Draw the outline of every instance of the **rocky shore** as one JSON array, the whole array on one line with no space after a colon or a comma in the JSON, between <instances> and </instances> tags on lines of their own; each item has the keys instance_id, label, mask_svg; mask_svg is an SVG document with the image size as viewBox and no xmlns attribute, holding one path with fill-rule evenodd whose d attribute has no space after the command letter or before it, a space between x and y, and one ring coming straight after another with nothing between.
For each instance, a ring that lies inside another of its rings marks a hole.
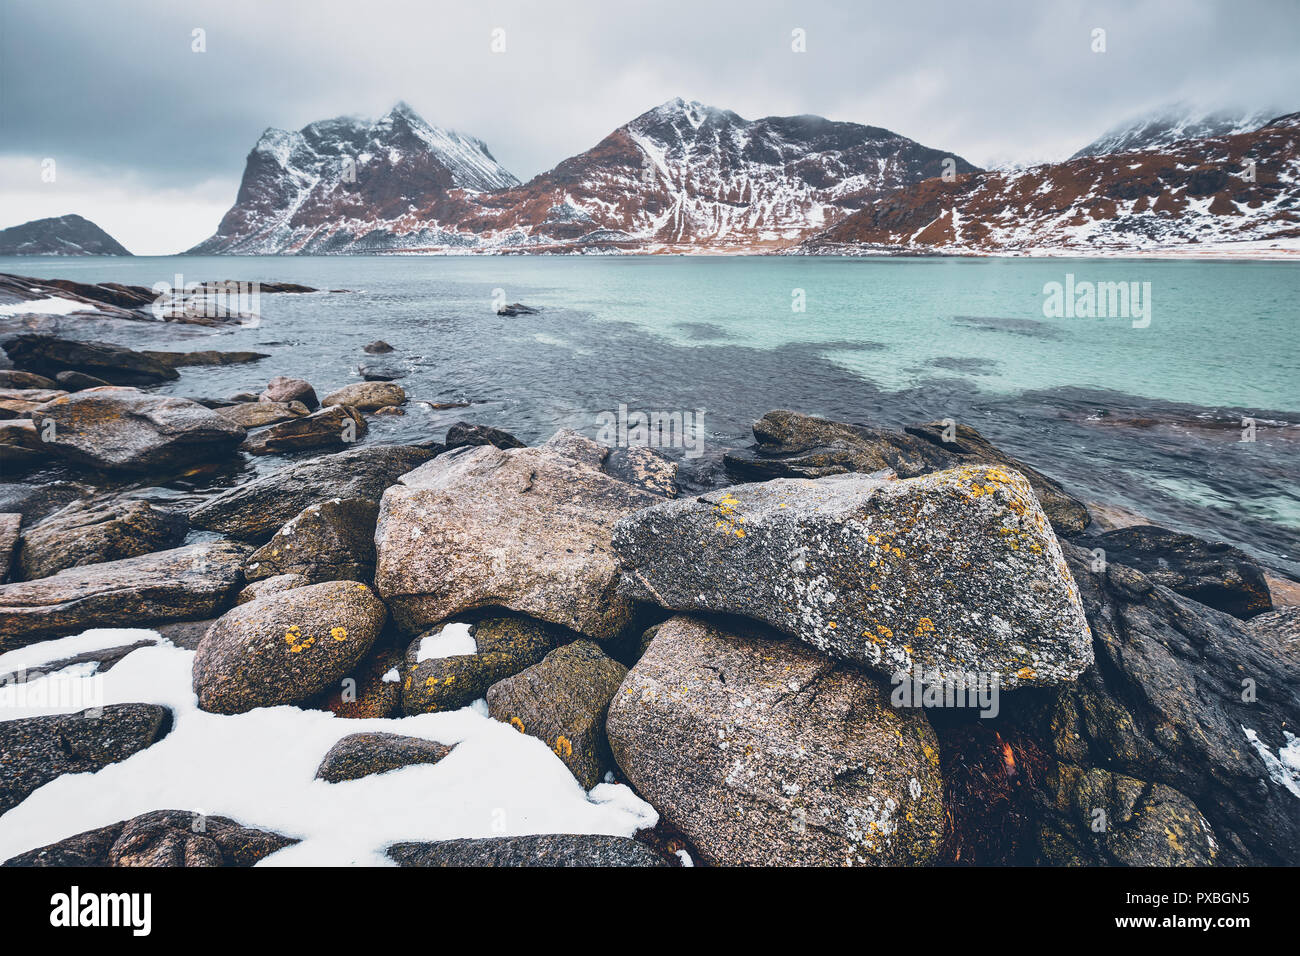
<instances>
[{"instance_id":1,"label":"rocky shore","mask_svg":"<svg viewBox=\"0 0 1300 956\"><path fill-rule=\"evenodd\" d=\"M500 430L466 421L415 446L366 443L372 416L400 414L408 396L394 381L359 381L322 397L304 380L272 377L260 392L197 400L151 393L183 364L256 361L257 354L146 352L25 332L0 342L13 368L0 371L0 832L69 775L128 770L200 714L216 732L227 722L328 715L321 741L269 756L302 763L302 786L345 788L404 775L467 773L469 740L432 731L431 715L471 715L528 738L530 759L565 769L580 801L638 800L653 808L621 832L571 832L477 824L453 839L389 839L381 849L398 865L839 865L850 864L1293 865L1300 862L1300 611L1275 605L1262 568L1234 547L1148 526L1105 530L1067 489L965 427L926 422L898 431L774 410L754 425L755 445L725 457L726 484L692 497L678 492L676 462L652 448L610 448L568 429L533 447ZM160 805L32 846L10 833L8 865L249 865L311 841L266 807L194 822L194 807ZM15 690L105 674L163 646L190 661L182 721L162 694L72 713L9 717ZM132 497L133 489L247 455L293 457L190 508L171 508ZM94 628L142 628L130 640L45 652L41 649ZM971 679L994 694L975 705L949 704L945 692ZM22 479L54 462L78 479L55 486Z\"/></svg>"}]
</instances>

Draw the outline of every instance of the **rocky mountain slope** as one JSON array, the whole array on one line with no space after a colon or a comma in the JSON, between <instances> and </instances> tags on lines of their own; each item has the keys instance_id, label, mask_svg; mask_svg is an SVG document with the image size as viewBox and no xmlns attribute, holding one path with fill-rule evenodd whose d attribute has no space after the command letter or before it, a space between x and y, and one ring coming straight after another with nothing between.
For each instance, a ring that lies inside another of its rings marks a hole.
<instances>
[{"instance_id":1,"label":"rocky mountain slope","mask_svg":"<svg viewBox=\"0 0 1300 956\"><path fill-rule=\"evenodd\" d=\"M1196 109L1186 104L1176 104L1152 114L1119 124L1073 154L1071 159L1148 149L1161 149L1183 140L1232 135L1254 131L1267 122L1278 113L1265 111L1223 110L1209 112Z\"/></svg>"},{"instance_id":2,"label":"rocky mountain slope","mask_svg":"<svg viewBox=\"0 0 1300 956\"><path fill-rule=\"evenodd\" d=\"M297 135L269 130L250 156L238 199L215 235L193 252L327 253L397 251L751 251L785 246L829 225L885 193L943 173L946 158L957 172L976 171L967 161L880 128L804 116L746 120L731 112L676 98L619 127L597 145L521 185L492 161L483 144L430 127L403 105L370 127L343 120L309 126ZM341 182L338 171L348 155L356 155L357 183Z\"/></svg>"},{"instance_id":3,"label":"rocky mountain slope","mask_svg":"<svg viewBox=\"0 0 1300 956\"><path fill-rule=\"evenodd\" d=\"M132 254L96 224L79 215L71 214L63 216L36 220L0 230L0 255L117 255L126 256Z\"/></svg>"},{"instance_id":4,"label":"rocky mountain slope","mask_svg":"<svg viewBox=\"0 0 1300 956\"><path fill-rule=\"evenodd\" d=\"M1300 113L1291 113L1250 132L1180 141L1163 148L1080 158L1013 171L971 173L949 182L938 177L899 191L849 217L790 251L802 254L852 254L892 252L999 253L1041 250L1120 251L1227 242L1300 239Z\"/></svg>"}]
</instances>

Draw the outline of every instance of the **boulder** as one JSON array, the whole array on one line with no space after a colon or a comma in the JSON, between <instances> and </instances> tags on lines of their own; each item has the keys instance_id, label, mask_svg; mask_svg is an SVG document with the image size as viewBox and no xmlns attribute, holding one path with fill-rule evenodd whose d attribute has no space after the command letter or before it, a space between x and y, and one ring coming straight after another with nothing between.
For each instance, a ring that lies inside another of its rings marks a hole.
<instances>
[{"instance_id":1,"label":"boulder","mask_svg":"<svg viewBox=\"0 0 1300 956\"><path fill-rule=\"evenodd\" d=\"M566 764L585 791L594 787L613 766L605 733L605 721L610 702L627 672L627 668L605 655L596 643L586 640L579 640L548 653L541 662L495 684L488 690L487 701L491 716L543 741Z\"/></svg>"},{"instance_id":2,"label":"boulder","mask_svg":"<svg viewBox=\"0 0 1300 956\"><path fill-rule=\"evenodd\" d=\"M754 618L834 655L886 673L913 672L932 682L973 674L1006 688L1071 682L1091 661L1091 646L1083 609L1055 537L1025 478L999 468L967 466L902 481L849 473L815 480L786 478L728 488L694 498L665 502L622 519L612 539L625 568L625 595L674 610L729 613Z\"/></svg>"},{"instance_id":3,"label":"boulder","mask_svg":"<svg viewBox=\"0 0 1300 956\"><path fill-rule=\"evenodd\" d=\"M347 406L336 406L323 409L303 417L287 420L249 434L241 447L247 453L257 455L272 454L327 447L346 448L367 432L368 426L359 412Z\"/></svg>"},{"instance_id":4,"label":"boulder","mask_svg":"<svg viewBox=\"0 0 1300 956\"><path fill-rule=\"evenodd\" d=\"M25 524L31 524L51 514L71 502L91 496L92 491L88 486L74 482L58 480L38 483L0 482L0 512L22 513Z\"/></svg>"},{"instance_id":5,"label":"boulder","mask_svg":"<svg viewBox=\"0 0 1300 956\"><path fill-rule=\"evenodd\" d=\"M9 389L55 389L61 387L57 378L53 379L40 375L15 369L6 369L0 368L0 388Z\"/></svg>"},{"instance_id":6,"label":"boulder","mask_svg":"<svg viewBox=\"0 0 1300 956\"><path fill-rule=\"evenodd\" d=\"M48 460L52 454L49 445L41 440L41 436L34 421L25 418L0 421L0 464L15 468L28 468L42 463Z\"/></svg>"},{"instance_id":7,"label":"boulder","mask_svg":"<svg viewBox=\"0 0 1300 956\"><path fill-rule=\"evenodd\" d=\"M322 693L313 703L318 708L331 711L336 717L348 719L384 718L399 716L402 706L402 682L403 652L397 647L374 648L362 663L340 679L334 689Z\"/></svg>"},{"instance_id":8,"label":"boulder","mask_svg":"<svg viewBox=\"0 0 1300 956\"><path fill-rule=\"evenodd\" d=\"M39 427L54 423L47 445L52 452L74 462L107 470L143 472L177 468L226 455L244 439L245 430L222 416L188 399L147 394L131 388L110 387L89 389L58 398L41 407Z\"/></svg>"},{"instance_id":9,"label":"boulder","mask_svg":"<svg viewBox=\"0 0 1300 956\"><path fill-rule=\"evenodd\" d=\"M337 581L292 589L236 607L215 621L197 648L193 666L193 686L201 708L214 713L237 714L259 707L303 702L336 682L363 659L380 632L386 617L384 605L364 583Z\"/></svg>"},{"instance_id":10,"label":"boulder","mask_svg":"<svg viewBox=\"0 0 1300 956\"><path fill-rule=\"evenodd\" d=\"M595 469L601 469L611 450L609 446L583 435L575 430L565 428L556 432L542 447L558 453Z\"/></svg>"},{"instance_id":11,"label":"boulder","mask_svg":"<svg viewBox=\"0 0 1300 956\"><path fill-rule=\"evenodd\" d=\"M163 351L146 351L141 353L171 368L224 366L249 363L270 357L269 354L252 351L232 351L204 350L185 352Z\"/></svg>"},{"instance_id":12,"label":"boulder","mask_svg":"<svg viewBox=\"0 0 1300 956\"><path fill-rule=\"evenodd\" d=\"M337 783L419 764L435 764L450 753L452 748L427 739L380 732L350 734L337 741L325 754L315 776L330 783Z\"/></svg>"},{"instance_id":13,"label":"boulder","mask_svg":"<svg viewBox=\"0 0 1300 956\"><path fill-rule=\"evenodd\" d=\"M681 615L661 624L647 652L628 674L609 709L607 731L614 756L632 786L689 839L706 861L720 865L916 865L935 861L945 824L937 740L923 711L891 707L888 690L858 669L834 662L810 648L767 631L738 633Z\"/></svg>"},{"instance_id":14,"label":"boulder","mask_svg":"<svg viewBox=\"0 0 1300 956\"><path fill-rule=\"evenodd\" d=\"M618 518L663 499L608 476L548 448L499 449L489 445L448 451L406 475L384 493L376 534L376 584L398 623L409 634L477 607L502 607L600 639L616 636L631 617L631 603L615 594L618 574L609 536Z\"/></svg>"},{"instance_id":15,"label":"boulder","mask_svg":"<svg viewBox=\"0 0 1300 956\"><path fill-rule=\"evenodd\" d=\"M27 388L0 388L0 399L15 403L15 408L18 404L29 405L35 407L68 394L67 390L57 389Z\"/></svg>"},{"instance_id":16,"label":"boulder","mask_svg":"<svg viewBox=\"0 0 1300 956\"><path fill-rule=\"evenodd\" d=\"M331 580L372 580L374 576L374 532L379 506L373 501L362 498L333 499L310 505L284 525L268 542L251 555L244 569L245 578L250 581L290 574L305 577L310 584Z\"/></svg>"},{"instance_id":17,"label":"boulder","mask_svg":"<svg viewBox=\"0 0 1300 956\"><path fill-rule=\"evenodd\" d=\"M95 376L115 385L149 385L176 380L179 376L173 368L153 358L125 347L103 342L66 340L51 335L34 333L11 336L1 344L15 368L53 378L61 371L76 371Z\"/></svg>"},{"instance_id":18,"label":"boulder","mask_svg":"<svg viewBox=\"0 0 1300 956\"><path fill-rule=\"evenodd\" d=\"M975 429L965 425L934 422L907 428L901 432L836 422L783 410L770 412L752 427L758 443L751 449L724 455L727 472L738 481L761 481L775 477L817 478L850 472L874 473L887 467L904 479L963 465L988 464L1019 472L1028 478L1041 505L1057 532L1066 535L1081 534L1090 521L1086 507L1051 479L997 449Z\"/></svg>"},{"instance_id":19,"label":"boulder","mask_svg":"<svg viewBox=\"0 0 1300 956\"><path fill-rule=\"evenodd\" d=\"M1244 619L1273 609L1270 590L1262 568L1244 552L1223 542L1215 542L1149 525L1137 525L1098 535L1075 538L1074 543L1094 552L1096 558L1125 565L1143 572L1153 583L1165 586L1198 602Z\"/></svg>"},{"instance_id":20,"label":"boulder","mask_svg":"<svg viewBox=\"0 0 1300 956\"><path fill-rule=\"evenodd\" d=\"M134 557L179 546L184 538L188 522L183 514L158 510L144 500L117 499L99 503L75 502L29 527L23 533L18 558L16 580L30 580L46 577L70 568Z\"/></svg>"},{"instance_id":21,"label":"boulder","mask_svg":"<svg viewBox=\"0 0 1300 956\"><path fill-rule=\"evenodd\" d=\"M285 422L308 415L309 411L303 403L295 401L286 403L266 401L250 401L223 407L216 409L219 414L243 428L248 429Z\"/></svg>"},{"instance_id":22,"label":"boulder","mask_svg":"<svg viewBox=\"0 0 1300 956\"><path fill-rule=\"evenodd\" d=\"M260 395L261 400L270 402L285 403L297 401L305 405L310 411L319 407L319 401L313 388L306 380L284 376L278 376L271 379L267 387Z\"/></svg>"},{"instance_id":23,"label":"boulder","mask_svg":"<svg viewBox=\"0 0 1300 956\"><path fill-rule=\"evenodd\" d=\"M363 347L363 351L369 354L385 354L393 352L394 348L388 343L382 340L376 340Z\"/></svg>"},{"instance_id":24,"label":"boulder","mask_svg":"<svg viewBox=\"0 0 1300 956\"><path fill-rule=\"evenodd\" d=\"M18 513L0 513L0 585L8 578L19 539L22 520L22 515Z\"/></svg>"},{"instance_id":25,"label":"boulder","mask_svg":"<svg viewBox=\"0 0 1300 956\"><path fill-rule=\"evenodd\" d=\"M133 703L110 705L77 713L32 717L0 722L0 816L16 806L35 790L64 773L94 772L107 765L123 760L155 743L170 731L172 723L171 711L159 705Z\"/></svg>"},{"instance_id":26,"label":"boulder","mask_svg":"<svg viewBox=\"0 0 1300 956\"><path fill-rule=\"evenodd\" d=\"M293 463L214 497L190 514L194 527L220 532L239 539L262 542L311 504L331 498L361 498L378 502L384 491L402 475L433 458L431 451L412 446L388 445L370 445Z\"/></svg>"},{"instance_id":27,"label":"boulder","mask_svg":"<svg viewBox=\"0 0 1300 956\"><path fill-rule=\"evenodd\" d=\"M212 617L232 601L242 580L240 569L250 549L227 541L210 541L130 558L72 568L36 580L0 585L0 653L44 639L75 634L93 627L123 626L144 627L158 623Z\"/></svg>"},{"instance_id":28,"label":"boulder","mask_svg":"<svg viewBox=\"0 0 1300 956\"><path fill-rule=\"evenodd\" d=\"M669 498L677 498L678 491L677 484L678 464L654 448L643 446L612 449L601 467L606 473L650 492Z\"/></svg>"},{"instance_id":29,"label":"boulder","mask_svg":"<svg viewBox=\"0 0 1300 956\"><path fill-rule=\"evenodd\" d=\"M245 586L236 597L235 605L242 605L270 595L320 582L315 582L300 574L289 573L272 576L254 581Z\"/></svg>"},{"instance_id":30,"label":"boulder","mask_svg":"<svg viewBox=\"0 0 1300 956\"><path fill-rule=\"evenodd\" d=\"M388 856L402 867L581 867L666 866L665 861L644 844L630 838L595 834L544 834L480 839L462 839L425 843L399 843L389 847Z\"/></svg>"},{"instance_id":31,"label":"boulder","mask_svg":"<svg viewBox=\"0 0 1300 956\"><path fill-rule=\"evenodd\" d=\"M113 383L101 378L81 372L68 370L60 372L55 376L58 386L69 391L75 391L112 385Z\"/></svg>"},{"instance_id":32,"label":"boulder","mask_svg":"<svg viewBox=\"0 0 1300 956\"><path fill-rule=\"evenodd\" d=\"M359 365L357 371L366 382L387 382L406 377L409 371L400 363L391 362L366 362Z\"/></svg>"},{"instance_id":33,"label":"boulder","mask_svg":"<svg viewBox=\"0 0 1300 956\"><path fill-rule=\"evenodd\" d=\"M520 448L525 447L524 443L509 433L490 426L461 421L453 424L448 428L445 445L448 450L464 446L492 445L501 449Z\"/></svg>"},{"instance_id":34,"label":"boulder","mask_svg":"<svg viewBox=\"0 0 1300 956\"><path fill-rule=\"evenodd\" d=\"M426 638L441 632L446 623L415 639L407 649L404 664L405 676L402 683L402 706L407 715L459 709L486 695L492 685L538 663L560 642L573 637L560 629L522 618L490 617L470 625L469 632L477 648L476 653L432 658L420 661L420 648Z\"/></svg>"},{"instance_id":35,"label":"boulder","mask_svg":"<svg viewBox=\"0 0 1300 956\"><path fill-rule=\"evenodd\" d=\"M190 811L158 810L125 821L82 833L14 857L1 865L14 867L53 866L92 867L147 866L153 867L252 866L266 856L299 841L276 833L245 827L225 817L205 817Z\"/></svg>"},{"instance_id":36,"label":"boulder","mask_svg":"<svg viewBox=\"0 0 1300 956\"><path fill-rule=\"evenodd\" d=\"M399 406L406 402L406 393L403 388L390 382L375 381L350 384L331 393L322 400L322 406L332 406L339 405L352 407L360 411L371 411L390 406Z\"/></svg>"},{"instance_id":37,"label":"boulder","mask_svg":"<svg viewBox=\"0 0 1300 956\"><path fill-rule=\"evenodd\" d=\"M538 314L539 310L521 303L515 303L498 306L496 312L500 316L514 317L521 315L529 315Z\"/></svg>"}]
</instances>

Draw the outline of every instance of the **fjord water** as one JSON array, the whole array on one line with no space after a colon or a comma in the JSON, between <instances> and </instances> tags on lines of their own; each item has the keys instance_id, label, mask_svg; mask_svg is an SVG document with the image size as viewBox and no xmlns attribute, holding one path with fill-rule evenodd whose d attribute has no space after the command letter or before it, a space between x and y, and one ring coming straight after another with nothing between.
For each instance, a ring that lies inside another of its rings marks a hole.
<instances>
[{"instance_id":1,"label":"fjord water","mask_svg":"<svg viewBox=\"0 0 1300 956\"><path fill-rule=\"evenodd\" d=\"M58 320L61 333L109 339L139 348L257 350L273 356L255 365L186 369L168 393L215 398L259 388L276 373L308 378L320 395L355 380L361 361L384 361L408 372L401 382L415 402L472 401L474 407L440 411L413 404L405 417L375 418L368 442L439 437L448 423L462 418L497 425L533 443L565 425L595 436L602 411L705 411L706 455L683 463L694 488L721 480L721 452L751 443L750 423L774 407L890 427L947 418L971 424L1002 448L1060 480L1078 497L1127 507L1169 527L1229 541L1292 575L1300 575L1300 309L1300 264L1280 262L1035 259L687 257L223 257L0 259L0 271L94 282L153 283L223 279L295 282L346 293L262 296L260 324L226 331L169 325L114 323L111 329ZM1150 283L1151 323L1135 329L1131 318L1045 318L1044 284L1076 281ZM539 307L539 315L497 316L493 298ZM361 346L380 337L397 348L391 356L366 356ZM1254 441L1243 441L1245 418L1255 420Z\"/></svg>"}]
</instances>

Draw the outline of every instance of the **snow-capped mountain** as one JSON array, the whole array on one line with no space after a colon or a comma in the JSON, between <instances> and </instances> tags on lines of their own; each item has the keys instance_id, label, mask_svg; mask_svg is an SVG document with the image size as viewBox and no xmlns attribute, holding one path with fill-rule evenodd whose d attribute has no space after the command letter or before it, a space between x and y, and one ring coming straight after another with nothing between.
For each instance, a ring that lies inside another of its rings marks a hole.
<instances>
[{"instance_id":1,"label":"snow-capped mountain","mask_svg":"<svg viewBox=\"0 0 1300 956\"><path fill-rule=\"evenodd\" d=\"M1163 149L1183 140L1234 135L1254 131L1276 116L1278 112L1234 110L1205 111L1183 104L1175 104L1156 113L1119 124L1076 152L1070 159L1153 149Z\"/></svg>"},{"instance_id":2,"label":"snow-capped mountain","mask_svg":"<svg viewBox=\"0 0 1300 956\"><path fill-rule=\"evenodd\" d=\"M1086 157L1009 172L979 172L958 177L953 183L935 179L898 191L789 251L804 254L856 254L886 252L934 252L955 253L1061 251L1098 252L1136 250L1226 242L1292 240L1300 239L1300 112L1278 118L1252 132L1176 142L1165 148Z\"/></svg>"},{"instance_id":3,"label":"snow-capped mountain","mask_svg":"<svg viewBox=\"0 0 1300 956\"><path fill-rule=\"evenodd\" d=\"M79 215L71 214L63 216L36 220L0 230L0 255L40 255L61 256L84 255L114 255L127 256L132 254L96 224Z\"/></svg>"},{"instance_id":4,"label":"snow-capped mountain","mask_svg":"<svg viewBox=\"0 0 1300 956\"><path fill-rule=\"evenodd\" d=\"M676 98L621 126L594 146L524 184L516 184L477 140L457 139L475 147L454 152L492 163L467 175L437 179L410 175L411 149L373 131L385 128L387 117L361 135L343 121L312 125L296 135L271 130L250 156L239 198L215 235L195 252L565 251L756 251L786 246L824 228L885 193L942 173L947 165L959 174L977 169L960 157L927 147L885 129L809 116L771 117L750 121L731 112ZM357 150L357 182L345 189L335 171L349 150ZM376 177L376 157L384 148L402 153L401 176L379 164L385 175ZM446 147L430 145L428 165L445 166ZM431 130L408 110L399 108L403 122Z\"/></svg>"},{"instance_id":5,"label":"snow-capped mountain","mask_svg":"<svg viewBox=\"0 0 1300 956\"><path fill-rule=\"evenodd\" d=\"M517 185L519 181L496 161L482 140L428 124L405 103L400 103L376 121L344 117L313 123L296 132L268 128L249 155L236 202L221 221L216 234L190 251L194 253L261 253L342 251L386 223L394 231L404 231L420 216L453 217L468 195Z\"/></svg>"}]
</instances>

